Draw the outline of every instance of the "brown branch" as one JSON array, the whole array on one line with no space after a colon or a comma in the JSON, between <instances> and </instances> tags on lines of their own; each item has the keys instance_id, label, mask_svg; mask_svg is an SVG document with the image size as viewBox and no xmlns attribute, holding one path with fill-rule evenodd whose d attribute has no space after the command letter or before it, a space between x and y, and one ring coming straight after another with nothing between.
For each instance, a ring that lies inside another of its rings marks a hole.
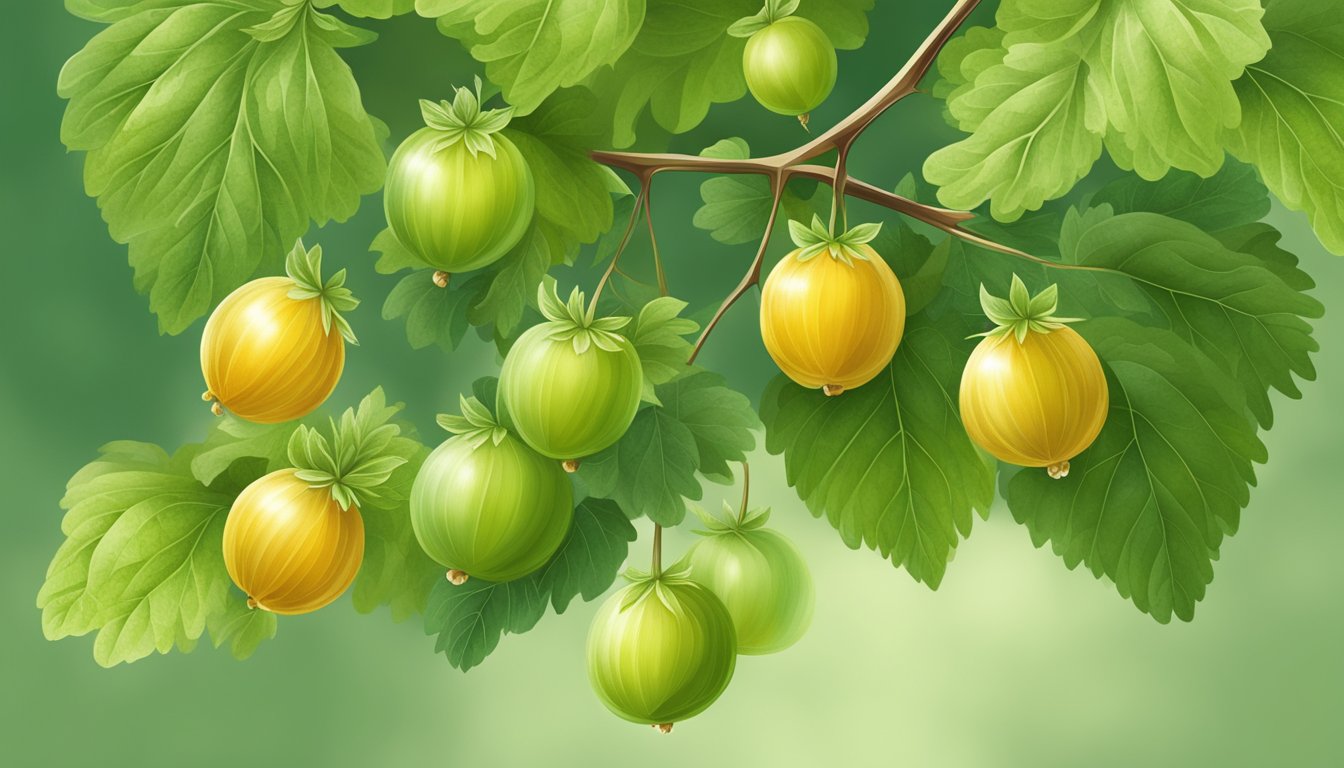
<instances>
[{"instance_id":1,"label":"brown branch","mask_svg":"<svg viewBox=\"0 0 1344 768\"><path fill-rule=\"evenodd\" d=\"M958 0L952 9L894 77L870 99L838 124L798 149L784 155L787 164L792 165L815 158L833 149L848 148L874 120L901 100L917 91L918 85L933 65L942 49L979 4L980 0Z\"/></svg>"},{"instance_id":2,"label":"brown branch","mask_svg":"<svg viewBox=\"0 0 1344 768\"><path fill-rule=\"evenodd\" d=\"M783 174L775 174L771 179L771 189L773 202L764 233L757 252L748 271L738 285L722 304L714 316L701 333L687 362L688 366L694 363L709 336L729 309L753 286L759 283L763 260L768 248L781 204L784 181Z\"/></svg>"},{"instance_id":3,"label":"brown branch","mask_svg":"<svg viewBox=\"0 0 1344 768\"><path fill-rule=\"evenodd\" d=\"M893 105L914 93L935 62L939 53L978 5L980 0L957 0L950 11L892 79L859 108L830 129L792 151L764 158L728 159L679 154L651 154L609 151L591 151L592 159L610 167L625 170L638 176L643 187L635 215L653 176L661 172L697 172L711 174L754 174L769 177L773 201L766 229L751 267L701 334L687 363L693 363L708 337L730 307L754 285L759 283L762 263L771 238L786 183L793 175L828 182L834 190L832 228L847 195L871 202L923 222L973 244L1045 264L1059 265L997 243L960 227L974 215L925 205L848 176L846 164L850 148L869 126ZM803 164L834 149L838 156L835 169ZM599 294L615 265L615 260L597 289Z\"/></svg>"}]
</instances>

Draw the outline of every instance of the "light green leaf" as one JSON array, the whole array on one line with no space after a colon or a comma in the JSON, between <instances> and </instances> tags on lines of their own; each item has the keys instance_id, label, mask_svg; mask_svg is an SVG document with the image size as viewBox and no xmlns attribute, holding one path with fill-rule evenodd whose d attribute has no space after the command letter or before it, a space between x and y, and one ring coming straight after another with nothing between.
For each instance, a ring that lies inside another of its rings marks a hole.
<instances>
[{"instance_id":1,"label":"light green leaf","mask_svg":"<svg viewBox=\"0 0 1344 768\"><path fill-rule=\"evenodd\" d=\"M174 649L191 650L212 618L225 614L242 596L232 589L222 560L222 530L233 498L199 484L189 473L190 451L171 458L156 446L134 443L114 443L104 447L100 458L79 471L71 480L61 506L68 510L61 527L67 538L54 556L36 603L43 611L43 629L49 640L97 632L93 658L105 667Z\"/></svg>"},{"instance_id":2,"label":"light green leaf","mask_svg":"<svg viewBox=\"0 0 1344 768\"><path fill-rule=\"evenodd\" d=\"M644 378L642 398L647 402L660 404L655 388L691 371L687 363L694 345L688 337L699 331L699 325L693 321L679 316L687 304L673 297L660 297L649 302L641 309L628 336L640 358Z\"/></svg>"},{"instance_id":3,"label":"light green leaf","mask_svg":"<svg viewBox=\"0 0 1344 768\"><path fill-rule=\"evenodd\" d=\"M1172 172L1160 181L1150 182L1129 174L1105 186L1090 199L1093 206L1110 205L1116 213L1150 212L1185 221L1210 233L1258 221L1269 213L1270 203L1267 191L1251 166L1229 160L1218 173L1210 178L1202 178L1192 173Z\"/></svg>"},{"instance_id":4,"label":"light green leaf","mask_svg":"<svg viewBox=\"0 0 1344 768\"><path fill-rule=\"evenodd\" d=\"M327 8L336 6L356 17L384 19L413 12L415 8L415 0L316 0L315 5L320 8Z\"/></svg>"},{"instance_id":5,"label":"light green leaf","mask_svg":"<svg viewBox=\"0 0 1344 768\"><path fill-rule=\"evenodd\" d=\"M1060 237L1065 262L1101 269L1134 281L1155 303L1176 335L1218 363L1242 386L1242 399L1264 427L1272 426L1273 414L1269 396L1270 387L1296 399L1301 396L1293 375L1309 381L1316 377L1310 355L1319 349L1306 320L1322 317L1323 305L1290 284L1281 271L1296 269L1289 264L1268 265L1255 254L1235 252L1191 224L1150 213L1135 213L1086 221L1076 213L1069 214Z\"/></svg>"},{"instance_id":6,"label":"light green leaf","mask_svg":"<svg viewBox=\"0 0 1344 768\"><path fill-rule=\"evenodd\" d=\"M296 426L292 423L273 425L255 424L227 414L218 419L199 451L195 452L190 465L192 475L203 485L210 486L236 463L241 460L253 459L258 461L257 476L289 466L287 450L290 437Z\"/></svg>"},{"instance_id":7,"label":"light green leaf","mask_svg":"<svg viewBox=\"0 0 1344 768\"><path fill-rule=\"evenodd\" d=\"M1027 526L1037 547L1049 542L1070 569L1084 563L1096 577L1107 576L1139 608L1164 624L1174 615L1188 622L1213 575L1212 565L1224 536L1234 532L1255 480L1252 464L1267 459L1239 390L1210 360L1169 331L1142 327L1121 319L1094 320L1078 327L1108 367L1111 411L1105 426L1093 446L1073 460L1069 477L1053 481L1041 470L1022 470L1007 485L1007 500L1015 518Z\"/></svg>"},{"instance_id":8,"label":"light green leaf","mask_svg":"<svg viewBox=\"0 0 1344 768\"><path fill-rule=\"evenodd\" d=\"M1228 146L1233 155L1256 166L1269 189L1289 208L1306 212L1319 239L1332 252L1344 255L1344 138L1339 127L1344 124L1344 17L1333 7L1308 0L1273 0L1267 3L1265 22L1274 45L1264 60L1250 66L1235 86L1244 116L1238 128L1228 134Z\"/></svg>"},{"instance_id":9,"label":"light green leaf","mask_svg":"<svg viewBox=\"0 0 1344 768\"><path fill-rule=\"evenodd\" d=\"M992 66L976 79L974 88L963 94L962 99L992 101L994 105L971 136L932 154L924 165L924 178L941 187L937 197L946 206L968 210L990 200L993 217L1005 221L1017 220L1028 210L1036 210L1047 200L1062 196L1087 174L1101 153L1102 137L1095 130L1102 108L1093 90L1089 87L1086 67L1076 55L1061 47L1043 50L1038 56ZM955 103L952 114L959 115Z\"/></svg>"},{"instance_id":10,"label":"light green leaf","mask_svg":"<svg viewBox=\"0 0 1344 768\"><path fill-rule=\"evenodd\" d=\"M259 270L275 271L288 248L315 221L343 220L355 213L361 198L383 184L385 165L373 120L364 112L357 85L335 48L364 43L373 37L313 9L276 0L220 0L213 2L96 3L85 1L71 5L77 13L113 23L64 66L57 89L69 101L61 136L68 149L86 151L86 191L96 198L114 239L129 244L136 288L147 294L162 331L177 334Z\"/></svg>"},{"instance_id":11,"label":"light green leaf","mask_svg":"<svg viewBox=\"0 0 1344 768\"><path fill-rule=\"evenodd\" d=\"M376 252L380 254L374 268L379 274L390 275L408 269L422 270L430 266L409 249L402 245L390 228L384 228L375 238L370 246L370 252Z\"/></svg>"},{"instance_id":12,"label":"light green leaf","mask_svg":"<svg viewBox=\"0 0 1344 768\"><path fill-rule=\"evenodd\" d=\"M937 588L959 539L970 534L973 508L987 512L994 495L994 475L965 434L958 415L956 390L969 347L964 341L955 346L928 318L912 318L890 368L870 383L835 398L796 385L782 375L770 382L761 407L769 453L785 455L786 477L815 516L825 516L851 549L866 545L905 569L917 580Z\"/></svg>"},{"instance_id":13,"label":"light green leaf","mask_svg":"<svg viewBox=\"0 0 1344 768\"><path fill-rule=\"evenodd\" d=\"M226 611L207 617L207 626L213 647L218 648L228 644L231 655L240 661L250 657L261 643L275 637L277 630L277 616L272 612L248 608L244 599L229 600Z\"/></svg>"},{"instance_id":14,"label":"light green leaf","mask_svg":"<svg viewBox=\"0 0 1344 768\"><path fill-rule=\"evenodd\" d=\"M1067 46L1080 50L1089 72L1089 87L1099 95L1109 125L1125 148L1116 161L1147 179L1159 179L1172 167L1211 177L1223 164L1222 132L1241 123L1241 112L1232 82L1241 76L1246 66L1263 58L1271 43L1260 21L1263 14L1259 0L1141 0L1137 2L1109 2L1105 0L1072 0L1049 7L1034 0L1010 0L1001 6L997 20L1005 32L1010 61L1034 58L1043 50Z\"/></svg>"},{"instance_id":15,"label":"light green leaf","mask_svg":"<svg viewBox=\"0 0 1344 768\"><path fill-rule=\"evenodd\" d=\"M443 34L463 41L474 59L485 63L490 80L501 86L506 99L522 114L532 113L556 89L576 85L596 69L614 63L632 43L644 20L643 0L416 0L418 14L436 19Z\"/></svg>"},{"instance_id":16,"label":"light green leaf","mask_svg":"<svg viewBox=\"0 0 1344 768\"><path fill-rule=\"evenodd\" d=\"M962 97L964 93L972 89L978 76L991 67L1001 64L1006 52L1002 49L1003 31L997 28L970 27L962 34L952 39L942 50L937 61L939 80L933 85L932 96L946 101L945 116L950 124L965 131L973 131L984 117L997 105L983 102L988 92L981 91L981 104ZM962 112L961 119L950 110L955 103Z\"/></svg>"}]
</instances>

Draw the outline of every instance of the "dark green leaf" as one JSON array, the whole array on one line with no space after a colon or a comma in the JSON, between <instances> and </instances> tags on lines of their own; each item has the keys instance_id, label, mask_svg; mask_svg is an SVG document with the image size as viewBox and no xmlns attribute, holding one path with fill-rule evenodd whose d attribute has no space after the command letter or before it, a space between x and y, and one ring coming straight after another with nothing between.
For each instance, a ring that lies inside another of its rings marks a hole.
<instances>
[{"instance_id":1,"label":"dark green leaf","mask_svg":"<svg viewBox=\"0 0 1344 768\"><path fill-rule=\"evenodd\" d=\"M866 544L908 571L916 579L936 589L959 539L970 534L973 509L987 511L993 497L993 473L966 435L957 410L957 385L970 345L950 340L925 317L913 318L889 369L868 384L834 398L796 385L782 375L773 380L763 397L762 410L768 452L785 455L786 477L815 516L825 516L851 549Z\"/></svg>"},{"instance_id":2,"label":"dark green leaf","mask_svg":"<svg viewBox=\"0 0 1344 768\"><path fill-rule=\"evenodd\" d=\"M1039 470L1021 470L1008 484L1007 499L1015 517L1028 527L1038 547L1048 541L1071 569L1083 562L1097 577L1106 576L1139 608L1164 623L1173 615L1189 621L1213 576L1212 567L1223 536L1234 532L1255 480L1252 462L1264 462L1267 454L1246 414L1243 394L1210 360L1170 331L1139 326L1119 318L1094 320L1077 326L1109 368L1111 414L1095 443L1073 461L1069 477L1055 481Z\"/></svg>"},{"instance_id":3,"label":"dark green leaf","mask_svg":"<svg viewBox=\"0 0 1344 768\"><path fill-rule=\"evenodd\" d=\"M528 632L544 615L548 598L542 594L535 579L529 577L514 582L494 583L472 578L460 586L443 579L438 580L430 594L424 617L425 634L437 635L435 650L444 654L452 666L464 671L480 664L496 648L503 634Z\"/></svg>"},{"instance_id":4,"label":"dark green leaf","mask_svg":"<svg viewBox=\"0 0 1344 768\"><path fill-rule=\"evenodd\" d=\"M592 495L613 500L631 517L646 516L658 524L669 527L679 524L685 515L684 498L700 499L702 491L696 476L699 454L695 434L665 409L655 406L646 406L638 412L631 426L618 442L595 456L584 459L578 471Z\"/></svg>"},{"instance_id":5,"label":"dark green leaf","mask_svg":"<svg viewBox=\"0 0 1344 768\"><path fill-rule=\"evenodd\" d=\"M1305 319L1321 317L1323 306L1291 285L1280 275L1294 268L1280 261L1270 265L1254 254L1235 252L1190 224L1155 214L1136 213L1110 217L1092 217L1090 223L1074 212L1066 221L1060 241L1066 262L1104 270L1131 279L1155 302L1176 334L1216 361L1240 383L1249 408L1267 429L1274 419L1268 393L1271 387L1293 398L1301 396L1292 376L1313 380L1316 372L1309 356L1319 348Z\"/></svg>"},{"instance_id":6,"label":"dark green leaf","mask_svg":"<svg viewBox=\"0 0 1344 768\"><path fill-rule=\"evenodd\" d=\"M733 474L728 462L741 462L756 445L755 431L760 430L762 425L749 399L744 395L728 387L723 377L714 372L700 371L658 386L657 393L667 413L687 428L693 436L698 453L697 468L702 475L721 482L731 482Z\"/></svg>"},{"instance_id":7,"label":"dark green leaf","mask_svg":"<svg viewBox=\"0 0 1344 768\"><path fill-rule=\"evenodd\" d=\"M1116 213L1149 212L1184 221L1208 232L1214 232L1258 221L1269 213L1270 203L1267 191L1251 166L1229 160L1215 176L1205 179L1191 173L1177 171L1170 173L1160 181L1150 182L1130 174L1103 187L1091 200L1093 205L1110 205Z\"/></svg>"},{"instance_id":8,"label":"dark green leaf","mask_svg":"<svg viewBox=\"0 0 1344 768\"><path fill-rule=\"evenodd\" d=\"M577 595L585 601L590 601L600 596L611 586L627 556L629 543L636 539L636 532L626 515L617 504L608 500L588 498L577 505L570 531L565 542L550 562L530 578L537 579L539 591L548 596L556 613L562 614Z\"/></svg>"},{"instance_id":9,"label":"dark green leaf","mask_svg":"<svg viewBox=\"0 0 1344 768\"><path fill-rule=\"evenodd\" d=\"M445 351L456 349L465 336L470 324L468 317L469 308L486 290L487 278L480 276L450 282L448 288L439 288L433 281L433 270L420 270L403 277L390 293L383 306L382 317L386 320L405 318L407 338L413 348L418 349L436 344Z\"/></svg>"}]
</instances>

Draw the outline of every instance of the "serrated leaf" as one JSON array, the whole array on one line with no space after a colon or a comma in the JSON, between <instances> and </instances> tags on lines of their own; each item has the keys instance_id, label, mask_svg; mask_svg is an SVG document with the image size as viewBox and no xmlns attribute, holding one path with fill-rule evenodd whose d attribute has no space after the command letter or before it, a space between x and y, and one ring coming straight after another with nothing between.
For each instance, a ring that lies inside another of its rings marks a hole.
<instances>
[{"instance_id":1,"label":"serrated leaf","mask_svg":"<svg viewBox=\"0 0 1344 768\"><path fill-rule=\"evenodd\" d=\"M443 34L463 41L473 58L485 64L490 80L502 87L506 100L524 114L532 112L556 89L576 85L596 69L614 63L632 43L644 20L644 3L640 0L416 0L418 14L436 19Z\"/></svg>"},{"instance_id":2,"label":"serrated leaf","mask_svg":"<svg viewBox=\"0 0 1344 768\"><path fill-rule=\"evenodd\" d=\"M1260 0L1194 0L1129 3L1076 2L1062 8L1048 8L1029 0L1011 0L1001 6L998 18L1011 59L1036 57L1042 49L1070 45L1080 49L1089 73L1089 87L1099 95L1108 125L1126 150L1116 156L1117 162L1147 179L1159 179L1172 168L1192 171L1206 177L1215 173L1223 163L1222 132L1241 123L1241 111L1231 82L1241 76L1246 66L1263 58L1271 43L1261 23L1262 10Z\"/></svg>"},{"instance_id":3,"label":"serrated leaf","mask_svg":"<svg viewBox=\"0 0 1344 768\"><path fill-rule=\"evenodd\" d=\"M105 446L99 459L80 470L71 480L61 506L68 510L61 526L67 538L54 557L36 602L43 611L43 629L49 640L95 632L94 659L103 666L113 666L177 648L190 651L211 618L228 612L229 603L243 598L232 590L222 557L222 531L232 498L205 488L191 476L189 451L171 459L160 448L143 444L116 443Z\"/></svg>"},{"instance_id":4,"label":"serrated leaf","mask_svg":"<svg viewBox=\"0 0 1344 768\"><path fill-rule=\"evenodd\" d=\"M994 105L975 105L972 109L972 101L962 98L963 93L971 88L979 74L991 67L1002 63L1005 53L1002 49L1003 31L997 28L969 27L963 33L953 38L941 51L937 60L938 80L933 86L932 96L945 101L945 116L950 124L966 131L973 131L985 114L985 106L992 110ZM969 113L962 119L952 113L950 107L953 103Z\"/></svg>"},{"instance_id":5,"label":"serrated leaf","mask_svg":"<svg viewBox=\"0 0 1344 768\"><path fill-rule=\"evenodd\" d=\"M207 617L207 626L213 646L218 649L226 644L235 659L244 660L250 657L261 643L275 637L277 630L277 617L273 612L249 608L243 598L229 600L226 611Z\"/></svg>"},{"instance_id":6,"label":"serrated leaf","mask_svg":"<svg viewBox=\"0 0 1344 768\"><path fill-rule=\"evenodd\" d=\"M740 244L759 241L764 233L773 201L768 180L758 175L736 174L710 178L701 184L700 193L703 204L695 213L693 222L696 227L709 232L714 239L725 244ZM803 180L792 180L786 187L781 200L780 220L805 221L822 213L830 204L829 190L821 191L816 184ZM751 150L744 139L732 137L720 141L702 151L701 156L725 159L747 159Z\"/></svg>"},{"instance_id":7,"label":"serrated leaf","mask_svg":"<svg viewBox=\"0 0 1344 768\"><path fill-rule=\"evenodd\" d=\"M1228 148L1237 158L1255 165L1267 185L1288 208L1306 212L1320 241L1335 254L1344 254L1344 139L1338 127L1344 124L1344 19L1335 8L1306 0L1273 0L1267 3L1264 23L1274 44L1265 59L1251 65L1235 85L1242 112L1241 124L1228 134Z\"/></svg>"},{"instance_id":8,"label":"serrated leaf","mask_svg":"<svg viewBox=\"0 0 1344 768\"><path fill-rule=\"evenodd\" d=\"M694 345L687 337L699 331L699 325L693 321L679 316L687 304L673 297L660 297L649 302L640 309L628 336L640 358L643 375L642 398L647 402L661 404L655 388L689 372L687 363Z\"/></svg>"},{"instance_id":9,"label":"serrated leaf","mask_svg":"<svg viewBox=\"0 0 1344 768\"><path fill-rule=\"evenodd\" d=\"M535 219L518 244L485 275L489 285L467 309L467 318L471 324L479 326L493 324L500 334L509 335L516 329L530 300L534 297L538 286L552 264L563 259L558 233L549 225Z\"/></svg>"},{"instance_id":10,"label":"serrated leaf","mask_svg":"<svg viewBox=\"0 0 1344 768\"><path fill-rule=\"evenodd\" d=\"M973 509L987 510L993 498L993 474L966 435L956 407L958 382L969 348L964 343L954 344L927 317L912 318L889 369L872 382L834 398L796 385L782 375L771 381L761 401L767 451L785 457L786 477L815 516L825 517L851 549L865 544L934 589L939 585L957 541L970 533Z\"/></svg>"},{"instance_id":11,"label":"serrated leaf","mask_svg":"<svg viewBox=\"0 0 1344 768\"><path fill-rule=\"evenodd\" d=\"M1103 109L1087 82L1087 69L1083 62L1066 48L1050 48L1033 57L1022 56L991 67L977 77L974 87L963 94L962 99L994 102L994 108L982 117L974 134L929 156L922 171L927 180L939 186L938 200L950 207L969 210L989 199L994 218L1011 222L1027 211L1038 209L1045 201L1062 196L1087 174L1101 153L1102 136L1093 130ZM953 102L952 114L959 114Z\"/></svg>"},{"instance_id":12,"label":"serrated leaf","mask_svg":"<svg viewBox=\"0 0 1344 768\"><path fill-rule=\"evenodd\" d=\"M86 151L86 192L97 198L113 239L129 244L136 288L147 295L163 332L178 334L261 268L274 272L285 252L313 221L345 220L355 212L362 196L380 188L386 169L374 122L364 111L357 85L335 48L365 43L372 37L312 9L278 0L223 0L208 2L179 1L116 7L79 2L77 12L112 23L63 67L57 90L69 100L61 135L68 149Z\"/></svg>"},{"instance_id":13,"label":"serrated leaf","mask_svg":"<svg viewBox=\"0 0 1344 768\"><path fill-rule=\"evenodd\" d=\"M630 427L618 442L596 455L586 459L580 464L579 475L592 495L613 500L631 517L645 516L666 528L678 525L685 516L684 499L700 499L703 492L696 477L699 452L694 432L665 409L657 406L646 406L637 413Z\"/></svg>"},{"instance_id":14,"label":"serrated leaf","mask_svg":"<svg viewBox=\"0 0 1344 768\"><path fill-rule=\"evenodd\" d=\"M663 408L671 417L687 427L694 438L698 453L697 468L702 475L721 482L731 482L733 472L728 463L743 462L756 445L755 433L763 427L749 399L744 395L728 387L725 379L716 372L699 371L658 386L657 393Z\"/></svg>"},{"instance_id":15,"label":"serrated leaf","mask_svg":"<svg viewBox=\"0 0 1344 768\"><path fill-rule=\"evenodd\" d=\"M402 278L389 294L382 309L383 320L405 319L407 338L412 348L419 349L435 344L445 351L452 351L460 345L470 327L469 316L470 307L487 291L488 277L482 276L451 282L447 288L439 288L433 281L433 270L418 270Z\"/></svg>"},{"instance_id":16,"label":"serrated leaf","mask_svg":"<svg viewBox=\"0 0 1344 768\"><path fill-rule=\"evenodd\" d=\"M1188 172L1172 172L1159 181L1150 182L1136 176L1128 175L1106 185L1091 198L1092 206L1109 205L1116 213L1149 212L1184 221L1208 232L1214 232L1258 221L1269 214L1270 200L1266 189L1251 166L1230 159L1217 174L1207 179Z\"/></svg>"},{"instance_id":17,"label":"serrated leaf","mask_svg":"<svg viewBox=\"0 0 1344 768\"><path fill-rule=\"evenodd\" d=\"M595 122L596 100L586 89L574 88L555 94L530 115L516 120L505 134L514 142L527 161L535 183L537 215L551 225L552 229L569 234L569 239L577 243L591 243L613 226L612 184L610 170L592 160L588 153L602 144L601 129Z\"/></svg>"},{"instance_id":18,"label":"serrated leaf","mask_svg":"<svg viewBox=\"0 0 1344 768\"><path fill-rule=\"evenodd\" d=\"M634 541L637 535L627 516L618 505L609 500L589 498L576 505L573 521L567 538L550 562L530 578L535 578L542 593L548 595L555 613L562 614L577 595L585 601L590 601L600 596L611 586L627 556L629 543Z\"/></svg>"},{"instance_id":19,"label":"serrated leaf","mask_svg":"<svg viewBox=\"0 0 1344 768\"><path fill-rule=\"evenodd\" d=\"M1252 463L1265 461L1266 455L1239 391L1210 360L1169 331L1142 327L1121 319L1101 319L1078 326L1108 367L1111 411L1102 432L1090 448L1072 461L1069 476L1056 482L1040 471L1022 470L1008 483L1007 500L1015 518L1027 526L1037 547L1049 542L1070 569L1084 563L1096 577L1107 576L1134 605L1165 624L1172 616L1192 620L1196 603L1203 598L1223 536L1234 532L1255 480Z\"/></svg>"},{"instance_id":20,"label":"serrated leaf","mask_svg":"<svg viewBox=\"0 0 1344 768\"><path fill-rule=\"evenodd\" d=\"M1306 320L1322 317L1323 305L1288 284L1277 271L1252 254L1235 252L1190 224L1154 214L1136 212L1085 223L1076 212L1067 219L1060 241L1065 262L1106 270L1132 279L1157 304L1175 334L1220 364L1240 384L1246 404L1266 429L1273 423L1273 413L1269 397L1270 387L1294 398L1302 396L1292 377L1314 380L1315 370L1310 357L1319 347Z\"/></svg>"},{"instance_id":21,"label":"serrated leaf","mask_svg":"<svg viewBox=\"0 0 1344 768\"><path fill-rule=\"evenodd\" d=\"M548 598L540 592L536 580L528 578L506 583L494 583L474 578L461 585L455 585L441 577L432 589L424 615L425 634L436 635L435 650L444 654L452 666L465 671L480 664L498 645L502 635L510 633L523 633L532 629L544 614Z\"/></svg>"},{"instance_id":22,"label":"serrated leaf","mask_svg":"<svg viewBox=\"0 0 1344 768\"><path fill-rule=\"evenodd\" d=\"M385 450L403 461L379 487L379 494L361 511L365 532L364 558L351 592L353 606L361 613L368 613L383 605L389 606L393 620L399 622L424 611L432 587L444 577L443 567L427 556L415 536L410 517L409 503L410 491L428 450L419 441L406 437L396 437Z\"/></svg>"}]
</instances>

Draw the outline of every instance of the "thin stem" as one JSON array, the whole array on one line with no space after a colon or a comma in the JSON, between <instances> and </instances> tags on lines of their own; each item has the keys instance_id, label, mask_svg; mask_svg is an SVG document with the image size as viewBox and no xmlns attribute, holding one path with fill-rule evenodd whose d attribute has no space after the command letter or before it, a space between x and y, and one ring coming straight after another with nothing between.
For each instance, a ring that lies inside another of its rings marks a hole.
<instances>
[{"instance_id":1,"label":"thin stem","mask_svg":"<svg viewBox=\"0 0 1344 768\"><path fill-rule=\"evenodd\" d=\"M665 297L669 295L667 280L659 249L652 217L652 210L651 187L646 190L644 209L650 240L658 286L661 296Z\"/></svg>"},{"instance_id":2,"label":"thin stem","mask_svg":"<svg viewBox=\"0 0 1344 768\"><path fill-rule=\"evenodd\" d=\"M608 267L604 273L594 291L588 310L590 316L595 314L599 299L604 289L616 269L620 258L629 242L641 209L649 190L649 176L642 176L640 192L637 197L621 241Z\"/></svg>"},{"instance_id":3,"label":"thin stem","mask_svg":"<svg viewBox=\"0 0 1344 768\"><path fill-rule=\"evenodd\" d=\"M662 526L656 523L654 523L653 540L651 560L651 575L655 580L661 575L662 569Z\"/></svg>"},{"instance_id":4,"label":"thin stem","mask_svg":"<svg viewBox=\"0 0 1344 768\"><path fill-rule=\"evenodd\" d=\"M764 257L768 248L781 204L784 181L784 174L776 174L771 177L771 190L773 202L762 239L755 257L748 271L731 294L727 297L711 320L706 326L698 339L692 352L687 361L687 365L693 364L708 338L728 310L754 285L758 284Z\"/></svg>"},{"instance_id":5,"label":"thin stem","mask_svg":"<svg viewBox=\"0 0 1344 768\"><path fill-rule=\"evenodd\" d=\"M833 190L832 208L830 219L830 232L833 237L837 235L836 227L838 215L843 231L847 231L847 213L845 209L845 189L847 177L847 158L849 150L849 145L843 145L838 148L837 157L832 184Z\"/></svg>"},{"instance_id":6,"label":"thin stem","mask_svg":"<svg viewBox=\"0 0 1344 768\"><path fill-rule=\"evenodd\" d=\"M750 484L750 469L749 464L745 459L742 463L743 477L743 488L741 501L738 516L738 524L739 526L744 522L749 500Z\"/></svg>"}]
</instances>

